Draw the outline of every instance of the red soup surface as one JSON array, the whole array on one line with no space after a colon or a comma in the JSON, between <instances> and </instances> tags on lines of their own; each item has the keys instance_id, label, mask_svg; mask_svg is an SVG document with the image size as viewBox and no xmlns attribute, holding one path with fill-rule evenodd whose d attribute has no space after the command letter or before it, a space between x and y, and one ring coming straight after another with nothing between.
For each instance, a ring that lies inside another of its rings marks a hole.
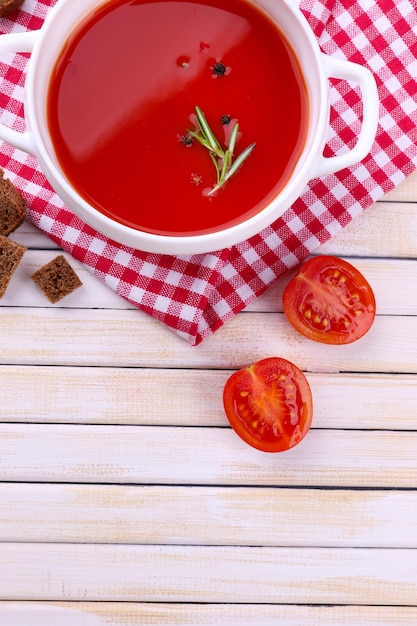
<instances>
[{"instance_id":1,"label":"red soup surface","mask_svg":"<svg viewBox=\"0 0 417 626\"><path fill-rule=\"evenodd\" d=\"M307 130L308 101L299 66L288 44L268 17L244 0L113 0L104 4L71 34L57 62L48 92L48 123L58 159L67 178L82 197L104 214L130 227L165 235L185 235L209 233L254 215L279 192L290 176L303 147ZM256 146L234 176L213 195L206 194L216 184L216 170L209 151L195 139L189 146L187 130L196 130L195 107L201 109L223 148L234 122L240 123L234 158L253 142Z\"/></svg>"}]
</instances>

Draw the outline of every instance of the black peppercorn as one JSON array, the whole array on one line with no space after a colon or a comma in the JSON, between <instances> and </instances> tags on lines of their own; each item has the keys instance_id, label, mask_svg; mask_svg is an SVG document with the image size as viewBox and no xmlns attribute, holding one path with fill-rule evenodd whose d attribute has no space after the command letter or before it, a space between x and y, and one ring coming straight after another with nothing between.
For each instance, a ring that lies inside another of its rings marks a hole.
<instances>
[{"instance_id":1,"label":"black peppercorn","mask_svg":"<svg viewBox=\"0 0 417 626\"><path fill-rule=\"evenodd\" d=\"M226 72L227 68L226 67L223 63L219 62L213 66L213 71L216 76L224 76Z\"/></svg>"},{"instance_id":2,"label":"black peppercorn","mask_svg":"<svg viewBox=\"0 0 417 626\"><path fill-rule=\"evenodd\" d=\"M193 139L191 135L189 134L184 134L181 138L181 142L184 146L188 147L192 145L193 141Z\"/></svg>"}]
</instances>

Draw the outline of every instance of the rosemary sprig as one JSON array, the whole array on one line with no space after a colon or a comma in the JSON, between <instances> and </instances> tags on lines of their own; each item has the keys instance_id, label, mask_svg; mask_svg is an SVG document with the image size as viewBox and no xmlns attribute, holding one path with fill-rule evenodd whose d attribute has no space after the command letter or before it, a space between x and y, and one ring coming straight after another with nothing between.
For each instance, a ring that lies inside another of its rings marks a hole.
<instances>
[{"instance_id":1,"label":"rosemary sprig","mask_svg":"<svg viewBox=\"0 0 417 626\"><path fill-rule=\"evenodd\" d=\"M236 122L233 127L229 137L226 150L223 150L220 143L217 139L209 125L204 114L200 108L196 105L196 120L199 132L189 130L188 134L195 139L209 151L212 160L215 167L217 180L216 185L206 194L209 196L215 193L235 174L254 149L255 143L251 144L233 161L239 128L239 124Z\"/></svg>"}]
</instances>

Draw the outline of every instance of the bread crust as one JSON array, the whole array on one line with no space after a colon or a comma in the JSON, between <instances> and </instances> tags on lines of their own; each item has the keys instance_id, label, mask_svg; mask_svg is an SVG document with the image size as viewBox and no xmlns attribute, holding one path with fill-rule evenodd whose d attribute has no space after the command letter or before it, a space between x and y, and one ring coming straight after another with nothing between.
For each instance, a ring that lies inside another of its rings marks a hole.
<instances>
[{"instance_id":1,"label":"bread crust","mask_svg":"<svg viewBox=\"0 0 417 626\"><path fill-rule=\"evenodd\" d=\"M10 240L2 235L0 235L0 298L3 296L10 281L21 260L27 248Z\"/></svg>"},{"instance_id":2,"label":"bread crust","mask_svg":"<svg viewBox=\"0 0 417 626\"><path fill-rule=\"evenodd\" d=\"M25 219L27 214L27 209L26 204L22 196L18 190L9 179L4 178L4 172L0 167L0 234L6 236L17 229L21 225Z\"/></svg>"},{"instance_id":3,"label":"bread crust","mask_svg":"<svg viewBox=\"0 0 417 626\"><path fill-rule=\"evenodd\" d=\"M31 277L52 304L56 303L64 297L68 295L83 284L78 276L63 255L59 255L50 261L37 270Z\"/></svg>"}]
</instances>

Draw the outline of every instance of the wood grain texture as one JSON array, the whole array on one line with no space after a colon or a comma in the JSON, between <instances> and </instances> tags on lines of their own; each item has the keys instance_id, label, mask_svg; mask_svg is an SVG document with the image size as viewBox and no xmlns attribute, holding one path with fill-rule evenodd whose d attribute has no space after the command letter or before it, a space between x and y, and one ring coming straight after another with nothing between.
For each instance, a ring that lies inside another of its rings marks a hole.
<instances>
[{"instance_id":1,"label":"wood grain texture","mask_svg":"<svg viewBox=\"0 0 417 626\"><path fill-rule=\"evenodd\" d=\"M203 369L118 368L114 367L90 368L80 367L16 366L0 366L0 396L2 400L2 422L42 423L198 426L226 426L225 415L221 399L224 385L231 372L227 370ZM308 371L306 375L314 397L314 428L414 430L415 426L417 399L417 383L415 375L387 374L323 374Z\"/></svg>"},{"instance_id":2,"label":"wood grain texture","mask_svg":"<svg viewBox=\"0 0 417 626\"><path fill-rule=\"evenodd\" d=\"M229 428L160 427L0 424L0 480L7 482L47 482L210 485L286 485L359 487L417 488L417 466L415 456L417 445L417 432L312 430L300 444L282 454L267 454L249 447Z\"/></svg>"},{"instance_id":3,"label":"wood grain texture","mask_svg":"<svg viewBox=\"0 0 417 626\"><path fill-rule=\"evenodd\" d=\"M293 547L358 547L417 548L417 493L413 491L364 489L360 490L334 489L164 486L44 484L23 483L19 484L0 484L0 542L202 545Z\"/></svg>"},{"instance_id":4,"label":"wood grain texture","mask_svg":"<svg viewBox=\"0 0 417 626\"><path fill-rule=\"evenodd\" d=\"M8 543L0 545L0 571L3 582L0 592L0 600L9 600L96 601L225 603L266 603L412 605L417 595L417 553L415 549L281 548L258 547L105 545Z\"/></svg>"},{"instance_id":5,"label":"wood grain texture","mask_svg":"<svg viewBox=\"0 0 417 626\"><path fill-rule=\"evenodd\" d=\"M335 237L320 248L320 254L335 254L339 256L348 255L354 257L364 256L381 257L415 258L416 252L417 212L415 201L413 203L405 202L393 202L387 201L378 203L360 214Z\"/></svg>"},{"instance_id":6,"label":"wood grain texture","mask_svg":"<svg viewBox=\"0 0 417 626\"><path fill-rule=\"evenodd\" d=\"M338 255L383 257L414 257L416 249L415 235L417 228L417 176L415 172L408 180L358 216L331 240L320 248L320 253L334 253ZM41 233L26 221L22 226L11 235L11 239L29 248L49 250L51 254L56 253L59 248L45 235Z\"/></svg>"},{"instance_id":7,"label":"wood grain texture","mask_svg":"<svg viewBox=\"0 0 417 626\"><path fill-rule=\"evenodd\" d=\"M84 285L55 305L51 304L42 292L30 278L31 274L58 255L56 251L42 250L29 250L25 254L12 279L12 283L0 301L0 307L29 307L59 309L63 308L120 309L136 310L134 306L116 294L107 286L99 280L85 267L67 254L64 254ZM347 261L352 262L364 275L372 286L376 298L378 315L417 315L417 298L410 298L409 286L417 283L417 261L413 259L380 259L364 258L360 259L345 257ZM246 311L263 312L282 312L282 293L287 283L295 273L293 269L278 280L261 296L248 305Z\"/></svg>"},{"instance_id":8,"label":"wood grain texture","mask_svg":"<svg viewBox=\"0 0 417 626\"><path fill-rule=\"evenodd\" d=\"M60 252L54 243L25 222L11 237L29 247L0 305L2 341L0 355L0 626L142 626L247 626L414 626L417 622L417 296L417 174L357 218L333 240L314 253L342 255L361 270L373 286L378 306L375 326L360 342L344 347L322 346L299 337L289 326L282 312L282 292L290 272L198 348L191 348L169 330L117 296L84 267L66 255L85 285L57 306L50 305L29 278L32 272ZM287 453L270 456L249 448L228 428L221 400L224 382L233 370L272 353L292 360L306 372L314 397L314 426L305 441Z\"/></svg>"},{"instance_id":9,"label":"wood grain texture","mask_svg":"<svg viewBox=\"0 0 417 626\"><path fill-rule=\"evenodd\" d=\"M374 292L377 304L377 315L417 315L417 298L410 297L410 286L417 284L417 259L380 259L364 258L360 259L348 257L344 257L346 261L351 263L366 277ZM285 286L295 274L297 269L289 272L277 281L261 296L248 305L245 311L274 312L282 312L282 296Z\"/></svg>"},{"instance_id":10,"label":"wood grain texture","mask_svg":"<svg viewBox=\"0 0 417 626\"><path fill-rule=\"evenodd\" d=\"M105 308L109 309L118 308L135 308L117 294L100 280L86 267L68 254L54 248L53 250L45 249L28 249L25 253L20 264L14 273L4 296L0 301L0 306L25 307L49 308L58 310L62 308ZM60 254L64 256L82 282L82 286L55 304L50 303L44 294L31 278L32 274Z\"/></svg>"},{"instance_id":11,"label":"wood grain texture","mask_svg":"<svg viewBox=\"0 0 417 626\"><path fill-rule=\"evenodd\" d=\"M417 200L417 170L414 170L409 176L394 189L383 197L381 199L377 204L380 205L385 201L406 202L411 202L415 203Z\"/></svg>"},{"instance_id":12,"label":"wood grain texture","mask_svg":"<svg viewBox=\"0 0 417 626\"><path fill-rule=\"evenodd\" d=\"M234 626L398 626L414 626L417 622L417 609L413 607L377 606L305 606L270 604L244 604L240 605L220 604L134 603L125 602L121 603L107 602L102 603L74 602L0 602L0 618L7 624L15 626L44 626L48 624L63 626Z\"/></svg>"},{"instance_id":13,"label":"wood grain texture","mask_svg":"<svg viewBox=\"0 0 417 626\"><path fill-rule=\"evenodd\" d=\"M145 318L145 314L139 311L123 310L91 310L18 308L2 310L2 329L3 335L0 364L105 366L131 367L194 368L239 368L266 356L281 356L295 363L303 370L318 372L380 372L417 373L417 316L405 316L400 319L395 316L378 316L370 331L359 341L345 346L327 346L305 339L291 327L283 314L258 314L244 312L228 322L225 326L199 346L192 348L159 322Z\"/></svg>"}]
</instances>

